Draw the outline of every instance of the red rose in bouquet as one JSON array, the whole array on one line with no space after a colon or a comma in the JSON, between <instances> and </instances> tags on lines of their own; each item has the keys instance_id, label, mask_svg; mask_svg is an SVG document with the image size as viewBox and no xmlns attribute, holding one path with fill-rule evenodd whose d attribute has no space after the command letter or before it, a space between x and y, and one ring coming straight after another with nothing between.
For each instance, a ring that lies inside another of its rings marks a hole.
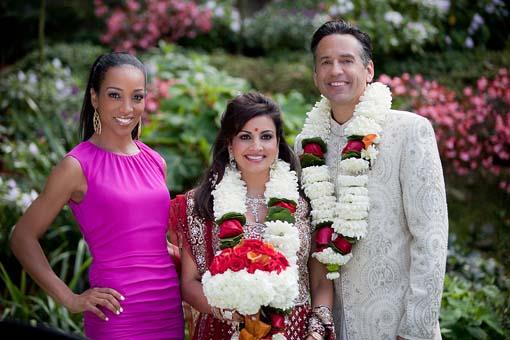
<instances>
[{"instance_id":1,"label":"red rose in bouquet","mask_svg":"<svg viewBox=\"0 0 510 340\"><path fill-rule=\"evenodd\" d=\"M248 266L249 262L247 261L246 257L242 257L232 256L229 259L228 264L228 268L233 271L236 272L244 269Z\"/></svg>"},{"instance_id":2,"label":"red rose in bouquet","mask_svg":"<svg viewBox=\"0 0 510 340\"><path fill-rule=\"evenodd\" d=\"M232 248L227 248L221 251L213 260L209 269L212 275L221 274L230 269L235 272L245 269L251 274L256 270L267 271L276 271L279 273L289 265L287 260L284 255L278 252L269 244L259 240L245 240Z\"/></svg>"},{"instance_id":3,"label":"red rose in bouquet","mask_svg":"<svg viewBox=\"0 0 510 340\"><path fill-rule=\"evenodd\" d=\"M227 248L222 251L219 255L214 258L209 268L210 271L212 275L218 274L222 274L223 273L228 269L230 255L232 254L232 250L231 248Z\"/></svg>"},{"instance_id":4,"label":"red rose in bouquet","mask_svg":"<svg viewBox=\"0 0 510 340\"><path fill-rule=\"evenodd\" d=\"M283 255L279 254L277 256L273 257L271 261L266 264L265 269L267 271L275 271L278 273L286 269L289 264L287 259L283 256Z\"/></svg>"}]
</instances>

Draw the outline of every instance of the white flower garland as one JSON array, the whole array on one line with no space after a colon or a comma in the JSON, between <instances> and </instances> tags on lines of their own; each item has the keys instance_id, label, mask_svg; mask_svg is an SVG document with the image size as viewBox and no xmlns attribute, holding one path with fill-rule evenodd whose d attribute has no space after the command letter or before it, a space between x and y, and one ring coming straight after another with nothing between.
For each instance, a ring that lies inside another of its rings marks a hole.
<instances>
[{"instance_id":1,"label":"white flower garland","mask_svg":"<svg viewBox=\"0 0 510 340\"><path fill-rule=\"evenodd\" d=\"M221 308L234 309L244 315L256 314L262 306L269 306L283 310L292 308L299 293L297 262L297 253L300 243L298 230L293 223L277 220L264 222L267 226L263 237L263 241L271 244L286 257L289 263L289 267L278 274L274 272L269 273L258 270L251 274L244 270L236 272L228 270L222 274L212 276L208 270L202 278L204 292L210 305ZM240 172L236 168L227 167L223 177L212 192L214 216L216 220L221 219L226 213L238 213L244 215L246 211L246 197L247 193L246 184L241 178ZM297 205L299 200L298 181L295 171L290 170L290 165L279 159L270 169L270 178L266 185L264 196L268 204L273 199L292 201ZM278 334L275 339L284 339L283 334Z\"/></svg>"},{"instance_id":2,"label":"white flower garland","mask_svg":"<svg viewBox=\"0 0 510 340\"><path fill-rule=\"evenodd\" d=\"M377 82L367 86L353 113L353 118L345 128L345 132L348 137L356 136L359 138L370 137L370 140L360 152L360 158L353 157L340 160L339 168L343 173L336 178L338 196L338 203L334 193L334 182L330 177L328 165L303 167L301 178L305 193L311 201L312 211L312 224L315 226L332 221L333 234L331 240L341 236L348 238L352 242L365 237L367 232L369 205L367 173L379 154L376 145L380 142L382 133L382 125L391 107L391 92L386 85ZM319 138L327 145L331 129L330 124L331 107L329 101L323 97L308 114L303 129L300 135L302 140L314 138ZM341 254L332 247L328 247L320 252L315 252L312 256L322 263L328 265L328 279L334 279L339 277L338 270L340 266L346 264L352 257L352 253Z\"/></svg>"}]
</instances>

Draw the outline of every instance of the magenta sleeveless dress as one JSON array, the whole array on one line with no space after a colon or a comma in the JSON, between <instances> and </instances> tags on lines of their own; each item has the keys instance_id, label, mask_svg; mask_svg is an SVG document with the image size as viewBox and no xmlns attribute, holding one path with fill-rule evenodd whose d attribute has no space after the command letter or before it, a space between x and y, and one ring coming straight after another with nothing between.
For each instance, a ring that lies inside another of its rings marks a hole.
<instances>
[{"instance_id":1,"label":"magenta sleeveless dress","mask_svg":"<svg viewBox=\"0 0 510 340\"><path fill-rule=\"evenodd\" d=\"M164 177L164 165L160 155L141 142L135 141L140 151L134 155L121 155L103 150L89 141L84 141L67 154L79 161L87 182L87 192L80 203L69 202L90 250L93 259L89 272L90 287L106 287L115 289L126 298L119 302L124 310L119 316L102 307L109 321L104 321L91 312L84 312L85 334L91 339L184 339L184 325L180 293L179 279L173 262L167 251L166 238L170 200Z\"/></svg>"}]
</instances>

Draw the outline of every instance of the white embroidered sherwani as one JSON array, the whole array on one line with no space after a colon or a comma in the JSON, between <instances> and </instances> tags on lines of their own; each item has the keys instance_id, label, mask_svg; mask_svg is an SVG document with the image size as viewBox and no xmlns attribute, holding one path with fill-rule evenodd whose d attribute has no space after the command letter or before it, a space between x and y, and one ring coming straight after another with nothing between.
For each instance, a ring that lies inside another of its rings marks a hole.
<instances>
[{"instance_id":1,"label":"white embroidered sherwani","mask_svg":"<svg viewBox=\"0 0 510 340\"><path fill-rule=\"evenodd\" d=\"M396 339L397 334L407 339L441 339L438 321L446 262L448 225L444 180L434 132L429 121L421 116L408 112L391 110L383 127L383 133L378 156L369 175L368 187L370 202L367 236L355 245L352 251L353 257L341 270L341 277L335 281L334 319L338 339L359 340ZM329 139L326 160L332 178L337 179L341 151L347 141L342 129L350 122L340 125L331 118L331 134ZM301 151L299 135L296 141L296 150Z\"/></svg>"}]
</instances>

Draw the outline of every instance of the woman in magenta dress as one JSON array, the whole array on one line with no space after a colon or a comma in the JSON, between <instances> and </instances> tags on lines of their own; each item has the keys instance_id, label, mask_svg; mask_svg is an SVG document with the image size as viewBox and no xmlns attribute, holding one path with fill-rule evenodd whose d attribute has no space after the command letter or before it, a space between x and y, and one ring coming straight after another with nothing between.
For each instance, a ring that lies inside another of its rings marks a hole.
<instances>
[{"instance_id":1,"label":"woman in magenta dress","mask_svg":"<svg viewBox=\"0 0 510 340\"><path fill-rule=\"evenodd\" d=\"M92 339L184 339L183 320L178 277L173 262L167 253L166 234L170 197L165 180L166 166L161 156L138 140L142 114L145 107L146 79L144 66L137 58L125 53L111 53L98 58L92 66L81 114L81 129L83 142L70 151L51 173L43 191L16 224L11 239L12 250L26 270L53 299L75 313L84 311L85 335ZM51 268L38 241L65 204L69 204L78 222L93 258L89 273L90 289L80 294L73 293Z\"/></svg>"}]
</instances>

